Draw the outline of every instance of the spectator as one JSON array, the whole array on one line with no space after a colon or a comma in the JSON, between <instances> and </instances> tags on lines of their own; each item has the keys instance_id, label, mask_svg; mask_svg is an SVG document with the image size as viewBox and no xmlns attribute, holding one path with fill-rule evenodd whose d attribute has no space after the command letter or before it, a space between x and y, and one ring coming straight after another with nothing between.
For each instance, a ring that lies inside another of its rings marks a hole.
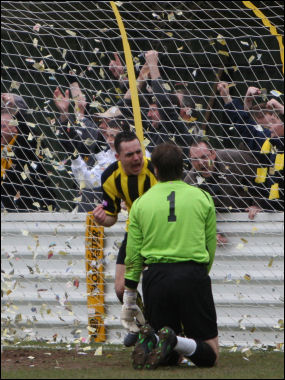
<instances>
[{"instance_id":1,"label":"spectator","mask_svg":"<svg viewBox=\"0 0 285 380\"><path fill-rule=\"evenodd\" d=\"M178 365L180 355L188 356L197 366L211 367L218 361L218 338L217 321L209 274L214 259L216 247L216 219L214 203L210 195L206 192L184 183L181 179L183 171L183 154L181 149L172 143L165 143L156 147L152 153L151 159L159 182L134 202L130 214L129 234L127 244L124 302L122 307L121 320L124 327L136 330L135 317L143 324L143 316L135 303L137 286L143 273L142 286L146 317L149 324L141 327L139 338L132 355L134 369L154 369L160 365Z\"/></svg>"},{"instance_id":2,"label":"spectator","mask_svg":"<svg viewBox=\"0 0 285 380\"><path fill-rule=\"evenodd\" d=\"M259 202L261 207L267 211L284 211L284 123L281 118L284 113L284 106L275 99L271 99L265 104L252 106L254 98L262 93L257 87L249 87L245 97L245 105L238 99L234 99L230 96L228 84L224 82L220 82L217 88L224 101L227 114L230 120L235 126L247 146L255 156L260 164L257 168L255 181L256 187L256 191L261 199Z\"/></svg>"},{"instance_id":3,"label":"spectator","mask_svg":"<svg viewBox=\"0 0 285 380\"><path fill-rule=\"evenodd\" d=\"M255 209L258 206L254 202L251 195L255 174L254 167L259 164L255 157L248 151L240 151L233 149L224 149L215 151L205 140L199 140L190 146L190 159L192 164L192 168L186 175L184 179L188 184L198 186L204 190L208 191L212 196L214 200L215 206L218 212L239 211ZM252 219L252 212L249 212L249 218Z\"/></svg>"},{"instance_id":4,"label":"spectator","mask_svg":"<svg viewBox=\"0 0 285 380\"><path fill-rule=\"evenodd\" d=\"M178 145L182 147L187 158L188 156L188 147L193 140L192 135L201 135L202 133L196 125L192 128L185 124L184 120L188 120L192 110L190 106L194 107L194 103L190 96L183 93L183 91L177 91L176 95L168 93L164 88L158 65L158 51L148 51L145 55L146 61L141 70L138 79L138 88L141 92L140 96L140 103L144 124L144 135L150 142L147 148L151 151L157 145L165 141L173 140ZM127 91L123 100L118 103L118 106L125 117L132 118L131 107L132 109L130 91ZM150 77L151 83L151 93L142 93L144 86ZM112 61L112 68L117 70L121 73L123 69L118 60ZM188 130L192 130L191 134ZM150 125L145 124L150 122Z\"/></svg>"},{"instance_id":5,"label":"spectator","mask_svg":"<svg viewBox=\"0 0 285 380\"><path fill-rule=\"evenodd\" d=\"M122 129L118 121L114 120L108 123L108 127L104 132L104 136L109 147L98 153L91 155L91 156L88 161L90 165L91 160L90 159L92 157L94 161L94 167L88 166L84 159L80 156L72 160L71 166L72 172L76 180L82 189L82 198L78 207L78 212L86 212L94 210L94 203L102 202L101 181L101 176L104 170L112 163L117 160L114 145L114 141L115 137Z\"/></svg>"},{"instance_id":6,"label":"spectator","mask_svg":"<svg viewBox=\"0 0 285 380\"><path fill-rule=\"evenodd\" d=\"M9 93L1 94L1 207L9 211L17 212L30 211L52 211L60 209L54 200L53 185L48 174L45 169L42 162L39 157L39 153L36 144L36 140L35 136L29 127L26 121L28 107L24 100L21 96Z\"/></svg>"},{"instance_id":7,"label":"spectator","mask_svg":"<svg viewBox=\"0 0 285 380\"><path fill-rule=\"evenodd\" d=\"M70 89L75 96L74 111L75 112L69 113L70 102L69 88L63 94L57 86L54 92L54 103L59 112L59 122L62 127L57 130L61 137L65 136L69 142L73 139L73 144L70 144L70 153L74 153L75 149L80 150L80 154L90 155L92 153L97 153L106 147L106 142L99 127L88 117L85 115L87 102L79 87L73 83ZM106 128L105 121L102 125L102 131Z\"/></svg>"}]
</instances>

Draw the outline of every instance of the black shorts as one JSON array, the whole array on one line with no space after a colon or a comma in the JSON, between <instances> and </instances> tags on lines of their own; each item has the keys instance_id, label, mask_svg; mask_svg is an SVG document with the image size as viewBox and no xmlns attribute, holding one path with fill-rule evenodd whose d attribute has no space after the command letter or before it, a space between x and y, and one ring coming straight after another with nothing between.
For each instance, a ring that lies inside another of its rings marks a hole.
<instances>
[{"instance_id":1,"label":"black shorts","mask_svg":"<svg viewBox=\"0 0 285 380\"><path fill-rule=\"evenodd\" d=\"M117 257L116 264L123 264L124 266L124 263L126 255L126 251L127 237L127 231L124 236L124 238L119 249L118 255Z\"/></svg>"},{"instance_id":2,"label":"black shorts","mask_svg":"<svg viewBox=\"0 0 285 380\"><path fill-rule=\"evenodd\" d=\"M206 265L197 263L192 261L177 263L153 264L146 267L143 272L143 279L142 284L144 305L146 318L148 322L156 331L165 326L171 327L178 335L184 335L189 338L204 340L215 338L218 334L216 313L211 286L211 280L208 275Z\"/></svg>"}]
</instances>

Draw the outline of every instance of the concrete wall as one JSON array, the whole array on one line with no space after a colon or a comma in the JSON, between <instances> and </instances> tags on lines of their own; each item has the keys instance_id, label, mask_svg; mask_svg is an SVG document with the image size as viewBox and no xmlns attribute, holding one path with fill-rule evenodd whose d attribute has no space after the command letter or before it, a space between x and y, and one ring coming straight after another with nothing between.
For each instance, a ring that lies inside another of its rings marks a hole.
<instances>
[{"instance_id":1,"label":"concrete wall","mask_svg":"<svg viewBox=\"0 0 285 380\"><path fill-rule=\"evenodd\" d=\"M2 338L16 341L42 339L52 341L72 342L77 339L88 341L88 320L85 260L85 215L68 213L60 214L20 213L20 214L1 214L2 307L1 320ZM211 273L214 294L217 310L220 341L220 345L274 345L283 342L283 313L284 291L283 287L284 233L284 214L259 214L254 221L248 221L247 214L236 213L218 215L218 229L228 237L228 243L218 248ZM121 306L114 295L114 276L117 247L121 240L124 232L125 217L123 214L115 226L105 229L104 256L105 291L105 323L108 343L121 343L125 333L120 324L119 316Z\"/></svg>"}]
</instances>

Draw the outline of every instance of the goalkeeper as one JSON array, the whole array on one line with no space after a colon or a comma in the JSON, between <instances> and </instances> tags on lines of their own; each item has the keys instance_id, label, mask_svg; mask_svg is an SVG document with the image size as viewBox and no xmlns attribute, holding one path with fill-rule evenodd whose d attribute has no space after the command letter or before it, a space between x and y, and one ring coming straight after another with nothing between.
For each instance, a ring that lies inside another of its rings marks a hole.
<instances>
[{"instance_id":1,"label":"goalkeeper","mask_svg":"<svg viewBox=\"0 0 285 380\"><path fill-rule=\"evenodd\" d=\"M212 367L218 360L218 334L215 307L211 287L211 281L208 274L213 263L216 246L216 220L214 202L207 192L188 185L181 180L183 169L183 154L180 148L171 143L163 143L154 149L151 157L155 172L159 182L133 203L131 211L125 263L126 269L124 299L121 315L122 326L131 329L134 325L134 318L143 321L143 316L135 303L137 286L143 269L143 279L142 286L146 317L150 325L141 326L139 338L132 355L134 369L144 368L154 369L158 366L175 364L179 363L179 355L190 357L191 361L198 366ZM187 338L181 337L183 325L184 334Z\"/></svg>"}]
</instances>

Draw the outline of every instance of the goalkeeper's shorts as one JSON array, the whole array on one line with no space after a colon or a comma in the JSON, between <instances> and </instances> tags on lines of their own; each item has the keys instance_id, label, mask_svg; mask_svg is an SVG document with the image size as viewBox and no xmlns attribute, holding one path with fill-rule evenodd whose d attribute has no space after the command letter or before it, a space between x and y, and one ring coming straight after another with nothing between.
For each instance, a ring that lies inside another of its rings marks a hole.
<instances>
[{"instance_id":1,"label":"goalkeeper's shorts","mask_svg":"<svg viewBox=\"0 0 285 380\"><path fill-rule=\"evenodd\" d=\"M177 335L184 335L190 338L202 340L214 339L218 334L216 313L211 286L211 280L207 272L207 266L193 261L188 262L170 263L162 263L147 265L143 272L143 279L142 284L145 312L145 316L151 326L157 331L163 327L167 326L173 329Z\"/></svg>"}]
</instances>

